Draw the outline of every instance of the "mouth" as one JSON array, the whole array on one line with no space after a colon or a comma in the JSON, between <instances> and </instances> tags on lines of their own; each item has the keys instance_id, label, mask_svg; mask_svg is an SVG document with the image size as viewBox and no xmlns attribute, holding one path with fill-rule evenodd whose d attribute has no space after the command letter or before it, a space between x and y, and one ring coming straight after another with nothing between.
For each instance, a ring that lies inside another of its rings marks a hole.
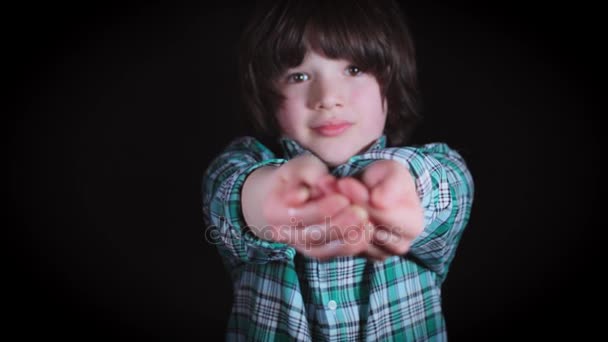
<instances>
[{"instance_id":1,"label":"mouth","mask_svg":"<svg viewBox=\"0 0 608 342\"><path fill-rule=\"evenodd\" d=\"M318 126L312 128L316 133L322 136L328 137L332 137L337 136L341 134L353 125L352 123L348 122L330 122L328 123L324 123Z\"/></svg>"}]
</instances>

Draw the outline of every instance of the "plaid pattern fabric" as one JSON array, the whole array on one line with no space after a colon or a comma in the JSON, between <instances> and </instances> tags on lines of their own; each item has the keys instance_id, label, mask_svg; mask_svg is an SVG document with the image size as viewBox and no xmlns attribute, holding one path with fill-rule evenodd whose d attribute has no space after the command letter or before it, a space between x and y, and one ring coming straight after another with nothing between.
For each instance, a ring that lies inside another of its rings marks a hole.
<instances>
[{"instance_id":1,"label":"plaid pattern fabric","mask_svg":"<svg viewBox=\"0 0 608 342\"><path fill-rule=\"evenodd\" d=\"M227 341L250 341L442 341L446 340L446 328L441 308L441 284L445 278L470 214L473 196L473 181L464 161L459 154L444 144L430 144L419 147L387 148L384 135L365 152L351 158L348 162L333 169L332 173L339 177L353 175L374 161L388 159L397 161L407 166L414 177L424 211L426 230L414 241L407 255L390 257L383 262L373 262L361 257L341 257L323 262L298 254L289 245L260 240L247 229L240 208L240 191L248 174L264 165L280 165L297 155L307 152L293 140L281 139L284 155L280 159L253 137L236 139L209 166L203 182L203 210L214 240L233 281L233 306L227 330Z\"/></svg>"}]
</instances>

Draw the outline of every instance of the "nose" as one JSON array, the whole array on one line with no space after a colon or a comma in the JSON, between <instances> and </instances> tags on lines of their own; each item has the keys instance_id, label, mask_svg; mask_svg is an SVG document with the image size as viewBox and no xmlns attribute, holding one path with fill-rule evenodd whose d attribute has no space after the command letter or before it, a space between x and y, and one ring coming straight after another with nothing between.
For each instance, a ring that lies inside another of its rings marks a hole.
<instances>
[{"instance_id":1,"label":"nose","mask_svg":"<svg viewBox=\"0 0 608 342\"><path fill-rule=\"evenodd\" d=\"M312 86L310 100L310 105L317 110L330 110L336 107L341 107L344 105L343 88L338 81L325 78L319 78L314 80Z\"/></svg>"}]
</instances>

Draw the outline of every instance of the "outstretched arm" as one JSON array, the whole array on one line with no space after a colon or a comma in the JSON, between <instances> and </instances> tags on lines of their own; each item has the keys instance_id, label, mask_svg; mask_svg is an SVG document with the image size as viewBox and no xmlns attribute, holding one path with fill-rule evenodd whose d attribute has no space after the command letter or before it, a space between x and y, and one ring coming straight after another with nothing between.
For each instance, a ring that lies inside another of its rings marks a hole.
<instances>
[{"instance_id":1,"label":"outstretched arm","mask_svg":"<svg viewBox=\"0 0 608 342\"><path fill-rule=\"evenodd\" d=\"M370 189L371 203L376 202L376 207L369 210L371 217L392 230L393 236L382 235L377 241L393 252L408 252L435 272L440 279L444 279L470 214L473 197L473 181L464 161L458 153L444 144L430 144L419 148L391 148L378 153L372 153L362 157L377 160L382 159L395 161L403 166L403 170L408 170L413 182L410 184L400 171L374 170L374 163L368 169L377 175L364 173L363 180ZM396 185L394 179L404 179L401 186ZM413 193L417 194L417 198L411 197ZM391 210L398 206L400 210ZM421 209L421 213L417 212L417 207Z\"/></svg>"},{"instance_id":2,"label":"outstretched arm","mask_svg":"<svg viewBox=\"0 0 608 342\"><path fill-rule=\"evenodd\" d=\"M216 158L212 162L206 171L203 180L203 211L207 225L208 234L217 246L221 254L237 262L264 263L273 260L290 260L295 254L295 250L285 244L260 239L248 229L241 208L241 191L247 177L257 170L267 167L277 167L285 163L284 159L276 158L274 154L257 140L250 137L245 137L234 141Z\"/></svg>"}]
</instances>

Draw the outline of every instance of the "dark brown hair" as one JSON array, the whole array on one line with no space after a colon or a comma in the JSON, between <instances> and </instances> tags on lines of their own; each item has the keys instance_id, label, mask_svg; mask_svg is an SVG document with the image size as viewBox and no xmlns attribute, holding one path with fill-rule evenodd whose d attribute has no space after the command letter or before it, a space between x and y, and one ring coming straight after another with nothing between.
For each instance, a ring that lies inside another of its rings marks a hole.
<instances>
[{"instance_id":1,"label":"dark brown hair","mask_svg":"<svg viewBox=\"0 0 608 342\"><path fill-rule=\"evenodd\" d=\"M283 98L276 87L276 80L288 69L301 65L309 46L331 58L349 60L366 72L372 73L378 81L383 97L387 99L388 111L385 132L391 145L405 144L417 119L417 84L414 46L399 6L392 0L268 0L259 3L241 39L239 55L239 66L244 103L250 112L253 123L265 136L277 136L280 131L275 114Z\"/></svg>"}]
</instances>

